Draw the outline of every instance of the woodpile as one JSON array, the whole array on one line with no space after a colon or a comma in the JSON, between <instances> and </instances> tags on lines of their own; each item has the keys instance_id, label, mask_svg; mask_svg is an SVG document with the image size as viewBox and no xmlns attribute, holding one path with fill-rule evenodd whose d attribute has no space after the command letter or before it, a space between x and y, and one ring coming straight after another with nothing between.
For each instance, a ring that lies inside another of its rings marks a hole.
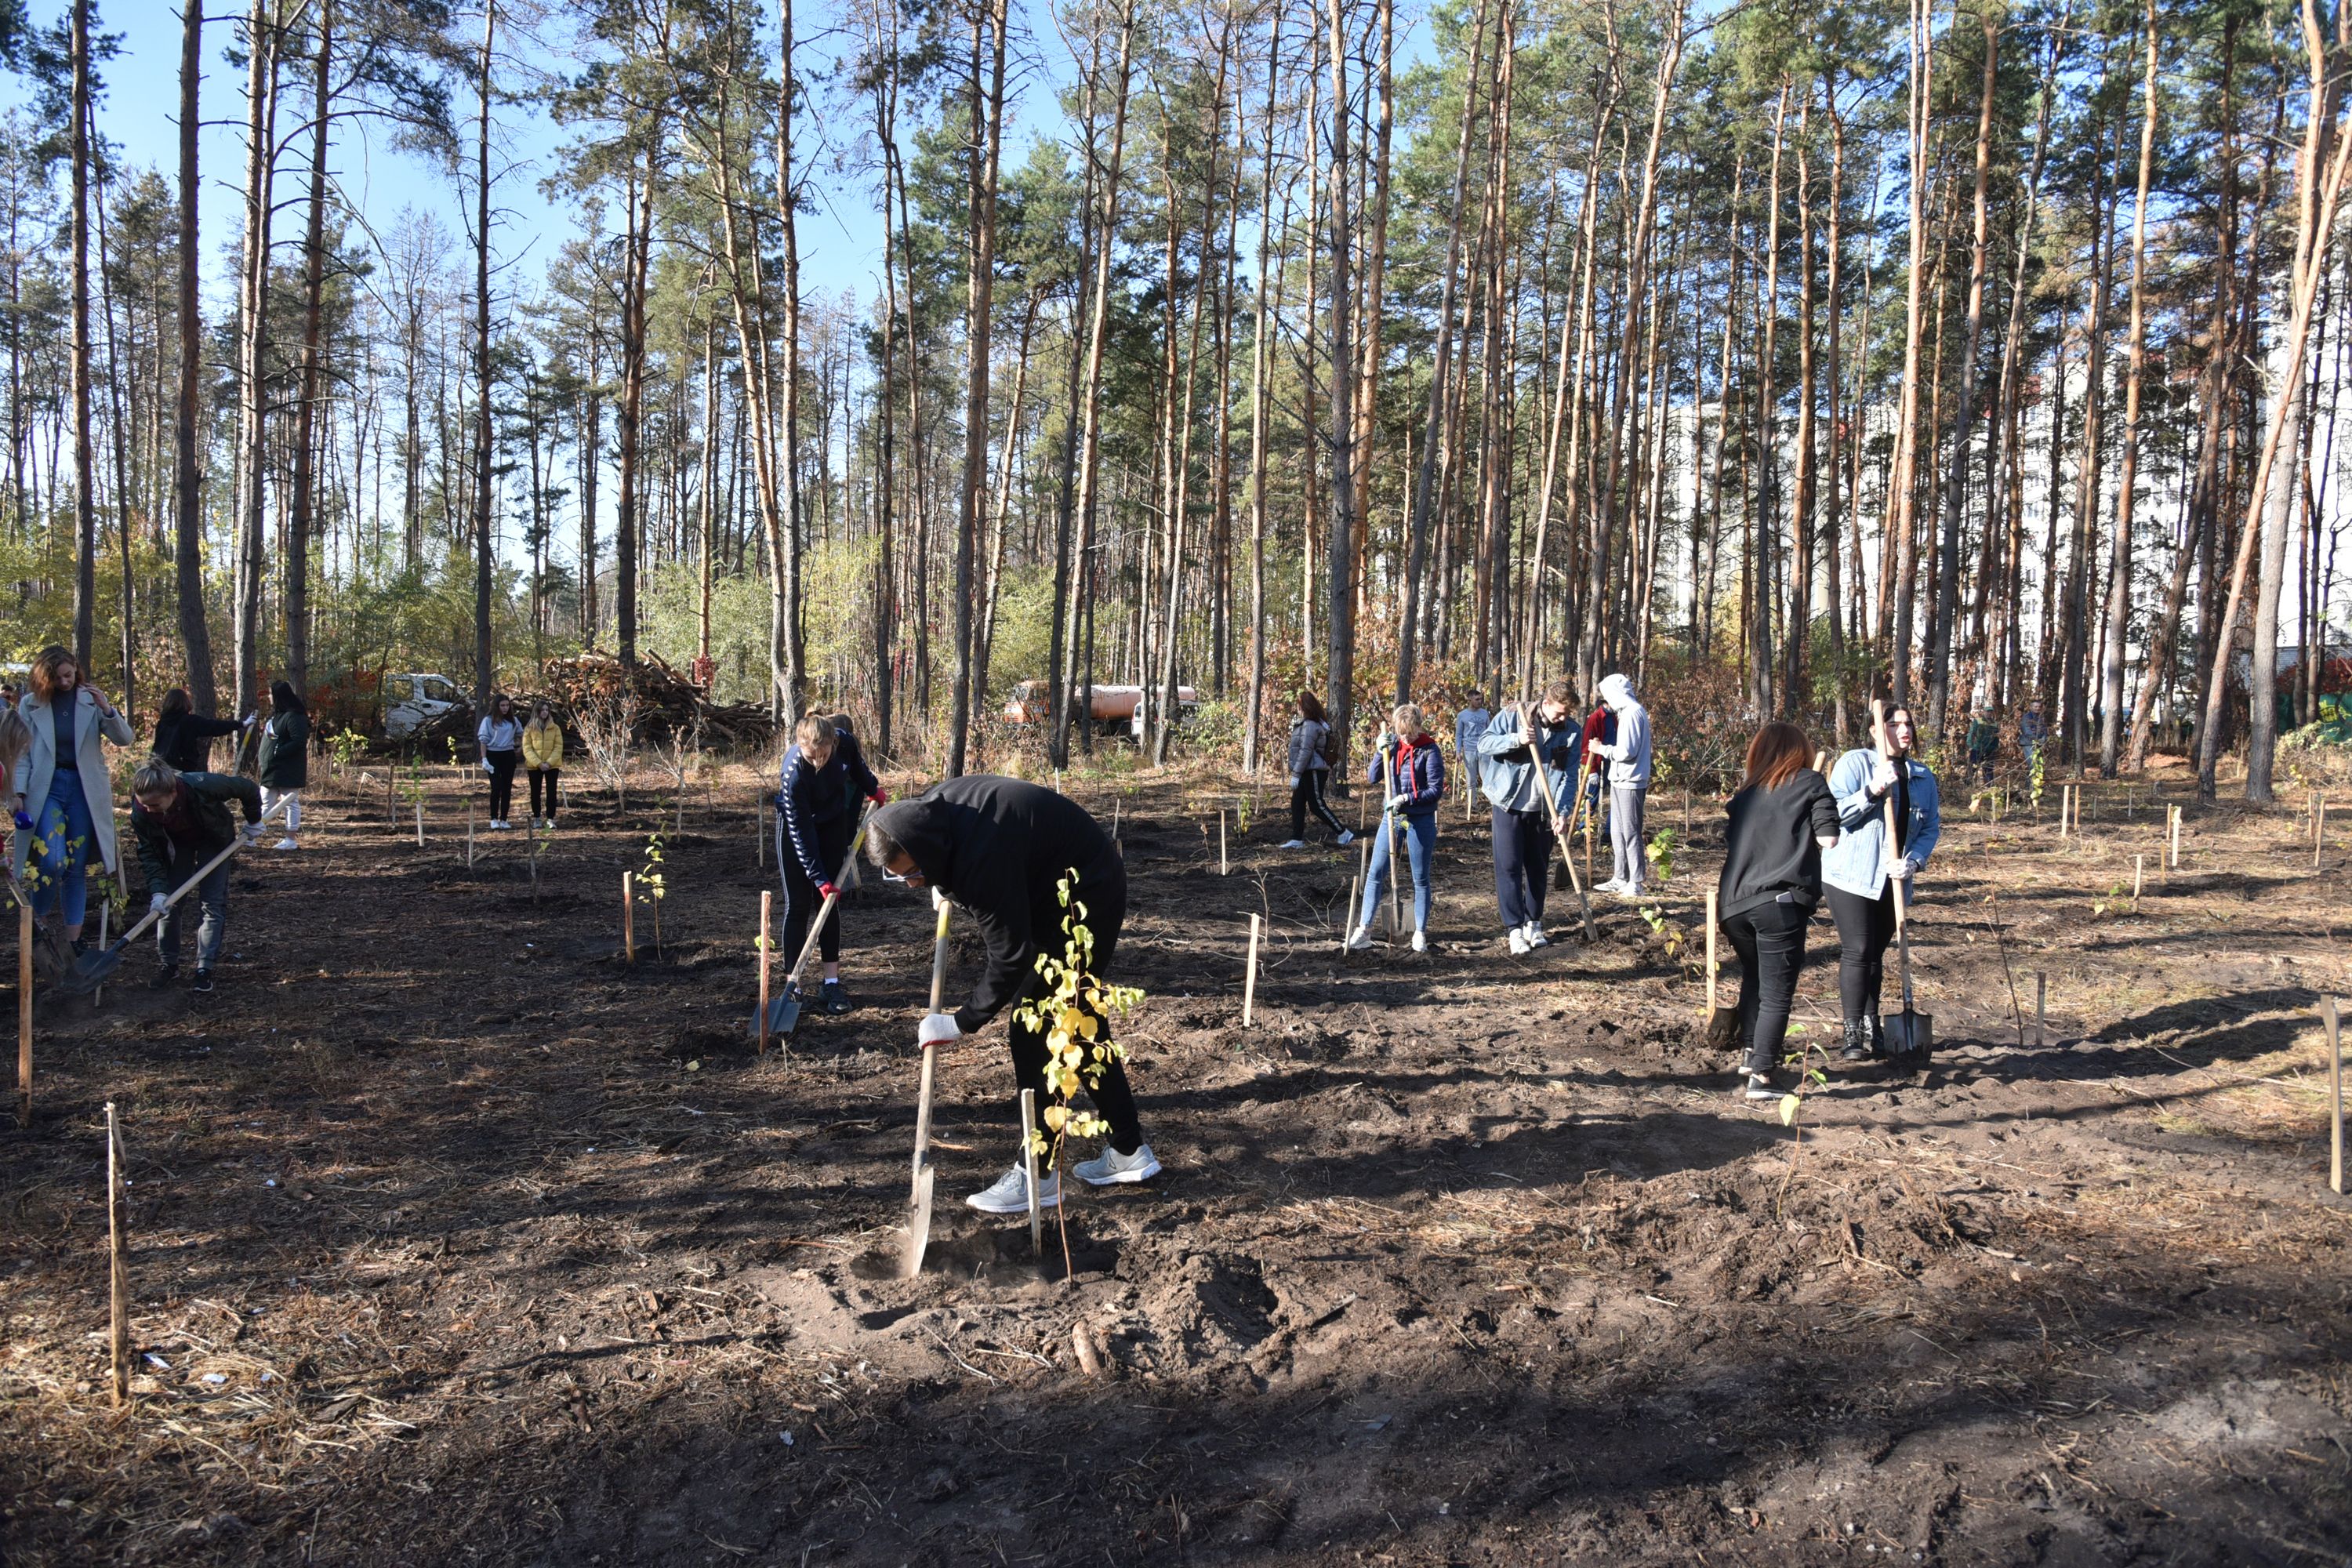
<instances>
[{"instance_id":1,"label":"woodpile","mask_svg":"<svg viewBox=\"0 0 2352 1568\"><path fill-rule=\"evenodd\" d=\"M642 656L633 670L625 668L616 658L593 652L546 660L542 672L542 696L568 726L582 709L614 704L634 693L636 738L658 742L700 724L700 744L712 750L772 745L776 729L765 707L751 704L713 705L688 678L656 656ZM531 698L521 698L517 705L527 713Z\"/></svg>"}]
</instances>

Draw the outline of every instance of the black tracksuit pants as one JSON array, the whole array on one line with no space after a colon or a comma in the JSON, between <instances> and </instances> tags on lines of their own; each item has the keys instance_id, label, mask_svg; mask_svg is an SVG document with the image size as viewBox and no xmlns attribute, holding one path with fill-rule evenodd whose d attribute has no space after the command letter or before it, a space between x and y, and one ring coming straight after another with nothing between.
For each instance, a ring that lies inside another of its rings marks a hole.
<instances>
[{"instance_id":1,"label":"black tracksuit pants","mask_svg":"<svg viewBox=\"0 0 2352 1568\"><path fill-rule=\"evenodd\" d=\"M1556 841L1548 815L1542 812L1517 812L1496 807L1491 814L1492 842L1497 900L1503 923L1507 931L1542 919L1545 906L1547 883L1546 869Z\"/></svg>"},{"instance_id":2,"label":"black tracksuit pants","mask_svg":"<svg viewBox=\"0 0 2352 1568\"><path fill-rule=\"evenodd\" d=\"M1328 769L1309 767L1298 774L1298 783L1292 790L1290 805L1292 824L1291 836L1292 839L1303 839L1307 814L1310 811L1336 837L1346 831L1328 806L1326 795Z\"/></svg>"},{"instance_id":3,"label":"black tracksuit pants","mask_svg":"<svg viewBox=\"0 0 2352 1568\"><path fill-rule=\"evenodd\" d=\"M782 814L778 815L775 829L785 902L781 950L787 963L796 963L808 936L809 924L824 903L822 896L794 854ZM821 859L837 874L847 855L853 825L845 817L815 825ZM827 963L838 963L840 948L840 909L838 900L827 915L818 941L821 961Z\"/></svg>"},{"instance_id":4,"label":"black tracksuit pants","mask_svg":"<svg viewBox=\"0 0 2352 1568\"><path fill-rule=\"evenodd\" d=\"M1891 879L1875 901L1832 886L1824 889L1839 934L1841 949L1839 979L1842 1017L1848 1022L1875 1018L1881 1011L1885 954L1895 935L1894 889Z\"/></svg>"},{"instance_id":5,"label":"black tracksuit pants","mask_svg":"<svg viewBox=\"0 0 2352 1568\"><path fill-rule=\"evenodd\" d=\"M1085 902L1087 911L1087 924L1093 936L1092 973L1100 977L1110 973L1128 899L1123 869L1112 878L1086 878L1073 892L1073 902ZM1043 1034L1020 1023L1017 1009L1045 994L1042 976L1024 988L1005 1013L1015 1079L1013 1109L1017 1122L1021 1089L1034 1089L1040 1109L1051 1102L1045 1079L1048 1053ZM1099 1115L1109 1124L1109 1145L1122 1154L1133 1154L1144 1142L1139 1115L1122 1062L1114 1056L1088 1093ZM1097 1011L1098 1043L1108 1044L1111 1037L1109 1019ZM1041 936L1057 954L1062 937L1058 927Z\"/></svg>"},{"instance_id":6,"label":"black tracksuit pants","mask_svg":"<svg viewBox=\"0 0 2352 1568\"><path fill-rule=\"evenodd\" d=\"M1802 904L1773 902L1724 919L1721 924L1739 960L1741 973L1737 1005L1740 1035L1747 1047L1742 1069L1751 1074L1769 1073L1780 1060L1803 960L1811 910Z\"/></svg>"}]
</instances>

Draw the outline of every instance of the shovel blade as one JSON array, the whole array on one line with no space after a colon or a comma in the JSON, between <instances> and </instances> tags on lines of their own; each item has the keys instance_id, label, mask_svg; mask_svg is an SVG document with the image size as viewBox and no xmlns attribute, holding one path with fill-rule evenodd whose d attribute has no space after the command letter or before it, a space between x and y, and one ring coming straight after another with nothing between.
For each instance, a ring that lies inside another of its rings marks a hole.
<instances>
[{"instance_id":1,"label":"shovel blade","mask_svg":"<svg viewBox=\"0 0 2352 1568\"><path fill-rule=\"evenodd\" d=\"M907 1215L907 1233L901 1262L901 1279L913 1279L919 1275L927 1247L931 1218L934 1181L934 1169L926 1163L915 1178L913 1194Z\"/></svg>"},{"instance_id":2,"label":"shovel blade","mask_svg":"<svg viewBox=\"0 0 2352 1568\"><path fill-rule=\"evenodd\" d=\"M792 1034L795 1026L801 1011L801 1000L795 994L772 997L768 1004L767 1032L771 1037ZM761 1034L759 1010L756 1005L747 1027L747 1037L756 1039Z\"/></svg>"},{"instance_id":3,"label":"shovel blade","mask_svg":"<svg viewBox=\"0 0 2352 1568\"><path fill-rule=\"evenodd\" d=\"M1933 1020L1931 1015L1916 1012L1888 1014L1883 1020L1886 1047L1890 1057L1925 1061L1931 1054L1933 1044Z\"/></svg>"},{"instance_id":4,"label":"shovel blade","mask_svg":"<svg viewBox=\"0 0 2352 1568\"><path fill-rule=\"evenodd\" d=\"M119 968L122 961L124 950L121 943L81 954L72 966L62 973L57 983L58 988L69 994L85 995L91 994Z\"/></svg>"}]
</instances>

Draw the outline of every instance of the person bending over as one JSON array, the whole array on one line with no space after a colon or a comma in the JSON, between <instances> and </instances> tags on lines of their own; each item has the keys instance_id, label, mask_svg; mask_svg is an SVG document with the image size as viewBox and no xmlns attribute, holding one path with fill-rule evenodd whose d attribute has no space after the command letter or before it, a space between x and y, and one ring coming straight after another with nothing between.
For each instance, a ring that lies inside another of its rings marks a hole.
<instances>
[{"instance_id":1,"label":"person bending over","mask_svg":"<svg viewBox=\"0 0 2352 1568\"><path fill-rule=\"evenodd\" d=\"M1062 953L1065 940L1059 883L1076 872L1069 902L1086 905L1095 978L1110 977L1127 904L1127 879L1118 850L1098 823L1076 803L1048 789L996 775L969 775L943 782L919 797L887 805L868 821L866 854L889 879L939 889L978 927L985 946L986 963L968 1002L954 1013L927 1016L919 1037L926 1050L979 1030L1009 1006L1016 1006L1007 1030L1014 1079L1010 1102L1016 1124L1021 1089L1035 1089L1041 1110L1051 1100L1045 1074L1049 1056L1044 1037L1019 1020L1017 1005L1043 998L1049 989L1036 967L1040 952ZM1124 1065L1115 1053L1087 1091L1109 1131L1107 1150L1073 1168L1078 1178L1097 1186L1146 1182L1161 1167L1144 1138ZM1024 1164L1017 1160L1005 1176L966 1200L971 1207L991 1214L1026 1212L1029 1193ZM1046 1207L1059 1203L1058 1176L1042 1173L1037 1201ZM1096 1022L1095 1044L1110 1044L1110 1020L1102 1011L1080 1005Z\"/></svg>"},{"instance_id":2,"label":"person bending over","mask_svg":"<svg viewBox=\"0 0 2352 1568\"><path fill-rule=\"evenodd\" d=\"M812 711L797 721L794 742L782 758L777 798L778 863L785 898L783 951L795 962L807 939L809 924L827 899L835 900L818 935L824 972L820 1008L830 1016L851 1010L839 974L840 916L835 883L847 859L858 804L867 798L885 805L888 799L849 732L834 720Z\"/></svg>"},{"instance_id":3,"label":"person bending over","mask_svg":"<svg viewBox=\"0 0 2352 1568\"><path fill-rule=\"evenodd\" d=\"M262 819L261 787L255 781L234 775L182 773L152 757L133 776L131 826L151 894L150 910L162 910L170 894L235 840L239 830L230 805L238 806L248 830ZM193 992L209 993L225 931L230 867L226 859L208 872L191 896L172 906L157 925L159 972L151 984L159 989L173 984L178 977L184 921L192 902L201 909Z\"/></svg>"},{"instance_id":4,"label":"person bending over","mask_svg":"<svg viewBox=\"0 0 2352 1568\"><path fill-rule=\"evenodd\" d=\"M1810 766L1811 746L1801 728L1777 721L1760 728L1748 748L1743 784L1727 804L1725 858L1718 883L1717 918L1741 964L1737 1016L1746 1051L1742 1065L1746 1098L1756 1101L1779 1098L1773 1077L1786 1035L1811 914L1822 898L1822 852L1840 842L1837 805L1824 779Z\"/></svg>"},{"instance_id":5,"label":"person bending over","mask_svg":"<svg viewBox=\"0 0 2352 1568\"><path fill-rule=\"evenodd\" d=\"M1916 874L1925 866L1941 833L1938 786L1934 773L1910 755L1916 736L1910 710L1895 706L1883 720L1884 747L1849 750L1832 767L1829 782L1844 831L1839 847L1823 857L1822 876L1841 941L1840 989L1843 1033L1843 1059L1854 1063L1886 1055L1881 1011L1885 953L1897 929L1894 880L1900 877L1906 907ZM1895 839L1888 841L1886 801L1894 802Z\"/></svg>"}]
</instances>

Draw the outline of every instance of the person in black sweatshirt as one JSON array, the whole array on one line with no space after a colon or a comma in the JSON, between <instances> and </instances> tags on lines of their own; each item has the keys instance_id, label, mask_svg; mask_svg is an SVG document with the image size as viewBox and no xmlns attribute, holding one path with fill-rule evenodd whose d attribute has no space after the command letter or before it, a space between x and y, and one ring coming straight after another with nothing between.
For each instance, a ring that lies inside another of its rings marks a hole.
<instances>
[{"instance_id":1,"label":"person in black sweatshirt","mask_svg":"<svg viewBox=\"0 0 2352 1568\"><path fill-rule=\"evenodd\" d=\"M209 718L193 713L190 696L184 689L173 688L163 694L154 731L152 752L182 773L208 772L211 742L215 738L236 735L253 722L250 717L241 721Z\"/></svg>"},{"instance_id":2,"label":"person in black sweatshirt","mask_svg":"<svg viewBox=\"0 0 2352 1568\"><path fill-rule=\"evenodd\" d=\"M1747 751L1744 784L1728 803L1725 858L1718 885L1718 921L1741 963L1737 1014L1746 1051L1742 1065L1745 1098L1755 1101L1779 1099L1772 1075L1785 1037L1798 976L1801 971L1808 924L1822 893L1821 851L1840 840L1837 805L1822 775L1808 765L1811 743L1797 725L1775 721L1760 728Z\"/></svg>"},{"instance_id":3,"label":"person in black sweatshirt","mask_svg":"<svg viewBox=\"0 0 2352 1568\"><path fill-rule=\"evenodd\" d=\"M1069 902L1084 904L1092 942L1091 973L1099 979L1110 973L1127 904L1127 879L1118 851L1098 823L1076 803L1053 791L1000 775L969 775L945 781L919 797L886 806L868 821L867 855L889 879L939 889L977 925L984 942L987 963L968 1003L952 1014L932 1014L924 1020L919 1037L925 1049L977 1031L1007 1007L1047 994L1035 964L1041 952L1061 953L1065 917L1058 884L1076 872ZM1123 1064L1114 1053L1088 1092L1109 1131L1108 1150L1073 1168L1080 1178L1097 1186L1143 1182L1161 1169L1143 1134ZM1015 1016L1009 1027L1016 1116L1021 1089L1036 1089L1041 1110L1048 1102L1045 1041ZM1008 1174L966 1201L974 1208L998 1215L1026 1211L1028 1181L1018 1162ZM1059 1203L1058 1178L1047 1172L1040 1176L1038 1202L1045 1207ZM1096 1044L1110 1044L1109 1020L1096 1010Z\"/></svg>"},{"instance_id":4,"label":"person in black sweatshirt","mask_svg":"<svg viewBox=\"0 0 2352 1568\"><path fill-rule=\"evenodd\" d=\"M798 961L812 920L827 900L835 900L818 936L824 973L820 1005L824 1014L840 1015L851 1010L839 974L840 918L835 882L847 858L860 801L870 799L882 805L888 798L845 723L813 711L801 717L781 766L776 821L778 863L786 902L782 942L789 962Z\"/></svg>"}]
</instances>

